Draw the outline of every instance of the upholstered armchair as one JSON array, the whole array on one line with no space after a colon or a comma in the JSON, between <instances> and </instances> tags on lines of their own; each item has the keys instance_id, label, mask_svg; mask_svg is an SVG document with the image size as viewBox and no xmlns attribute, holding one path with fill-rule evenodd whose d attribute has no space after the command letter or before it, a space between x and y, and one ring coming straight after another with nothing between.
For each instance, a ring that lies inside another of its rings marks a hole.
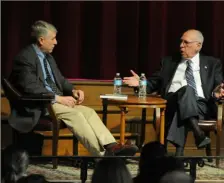
<instances>
[{"instance_id":1,"label":"upholstered armchair","mask_svg":"<svg viewBox=\"0 0 224 183\"><path fill-rule=\"evenodd\" d=\"M58 143L59 139L72 139L73 141L73 155L77 155L78 153L78 142L75 136L71 133L73 135L67 135L65 136L61 135L60 131L61 131L63 126L63 122L57 118L52 108L52 104L51 103L53 99L54 101L54 95L51 93L46 93L35 95L27 95L25 96L20 93L7 79L2 79L2 86L4 91L4 95L6 96L9 101L11 109L12 107L13 109L13 104L16 102L20 103L21 102L30 102L30 103L34 102L38 102L45 105L48 110L49 114L50 115L41 117L38 123L34 128L32 131L35 133L37 133L41 134L42 131L52 131L51 136L44 136L44 137L52 139L52 156L57 157L52 159L53 167L53 168L57 168L58 164L58 157L57 159L58 151ZM17 134L20 132L16 132ZM65 129L65 124L64 127Z\"/></svg>"}]
</instances>

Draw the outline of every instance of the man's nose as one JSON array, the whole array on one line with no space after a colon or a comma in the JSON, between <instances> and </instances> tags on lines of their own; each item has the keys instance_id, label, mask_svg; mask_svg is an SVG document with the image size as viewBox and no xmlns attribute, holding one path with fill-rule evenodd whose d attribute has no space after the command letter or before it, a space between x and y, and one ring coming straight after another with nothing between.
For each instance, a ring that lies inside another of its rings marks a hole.
<instances>
[{"instance_id":1,"label":"man's nose","mask_svg":"<svg viewBox=\"0 0 224 183\"><path fill-rule=\"evenodd\" d=\"M57 40L55 38L55 43L53 44L57 45Z\"/></svg>"}]
</instances>

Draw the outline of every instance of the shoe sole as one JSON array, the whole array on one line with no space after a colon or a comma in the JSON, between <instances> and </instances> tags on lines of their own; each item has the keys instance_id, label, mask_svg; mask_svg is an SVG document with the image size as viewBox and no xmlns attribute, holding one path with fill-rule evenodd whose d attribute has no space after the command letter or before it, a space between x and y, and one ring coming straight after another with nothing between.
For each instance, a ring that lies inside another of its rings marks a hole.
<instances>
[{"instance_id":1,"label":"shoe sole","mask_svg":"<svg viewBox=\"0 0 224 183\"><path fill-rule=\"evenodd\" d=\"M115 156L134 156L137 152L139 150L132 148L127 148L125 149L124 149L119 152L115 153Z\"/></svg>"}]
</instances>

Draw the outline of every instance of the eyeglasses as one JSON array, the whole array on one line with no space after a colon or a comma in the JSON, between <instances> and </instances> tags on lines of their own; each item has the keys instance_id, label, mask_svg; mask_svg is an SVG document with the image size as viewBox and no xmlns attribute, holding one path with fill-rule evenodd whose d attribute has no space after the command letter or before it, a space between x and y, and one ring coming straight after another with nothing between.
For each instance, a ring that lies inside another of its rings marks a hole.
<instances>
[{"instance_id":1,"label":"eyeglasses","mask_svg":"<svg viewBox=\"0 0 224 183\"><path fill-rule=\"evenodd\" d=\"M182 44L187 45L198 42L199 43L201 42L197 41L190 41L184 40L180 40L180 43L184 43Z\"/></svg>"}]
</instances>

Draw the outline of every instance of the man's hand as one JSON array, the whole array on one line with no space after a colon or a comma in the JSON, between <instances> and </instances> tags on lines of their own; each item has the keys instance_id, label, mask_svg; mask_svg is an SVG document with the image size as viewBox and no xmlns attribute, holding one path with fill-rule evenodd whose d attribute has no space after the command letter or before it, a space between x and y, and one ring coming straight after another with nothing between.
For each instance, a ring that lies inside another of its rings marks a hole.
<instances>
[{"instance_id":1,"label":"man's hand","mask_svg":"<svg viewBox=\"0 0 224 183\"><path fill-rule=\"evenodd\" d=\"M66 106L74 108L73 107L75 106L76 102L76 100L71 96L62 96L56 95L56 102Z\"/></svg>"},{"instance_id":2,"label":"man's hand","mask_svg":"<svg viewBox=\"0 0 224 183\"><path fill-rule=\"evenodd\" d=\"M139 76L132 70L130 70L130 71L132 75L131 77L124 77L123 82L129 86L134 87L140 86L139 85Z\"/></svg>"},{"instance_id":3,"label":"man's hand","mask_svg":"<svg viewBox=\"0 0 224 183\"><path fill-rule=\"evenodd\" d=\"M72 90L73 94L73 97L76 99L77 103L77 104L81 104L84 100L84 92L81 90Z\"/></svg>"},{"instance_id":4,"label":"man's hand","mask_svg":"<svg viewBox=\"0 0 224 183\"><path fill-rule=\"evenodd\" d=\"M214 96L215 98L219 99L224 97L224 83L223 83L219 85L213 90Z\"/></svg>"}]
</instances>

